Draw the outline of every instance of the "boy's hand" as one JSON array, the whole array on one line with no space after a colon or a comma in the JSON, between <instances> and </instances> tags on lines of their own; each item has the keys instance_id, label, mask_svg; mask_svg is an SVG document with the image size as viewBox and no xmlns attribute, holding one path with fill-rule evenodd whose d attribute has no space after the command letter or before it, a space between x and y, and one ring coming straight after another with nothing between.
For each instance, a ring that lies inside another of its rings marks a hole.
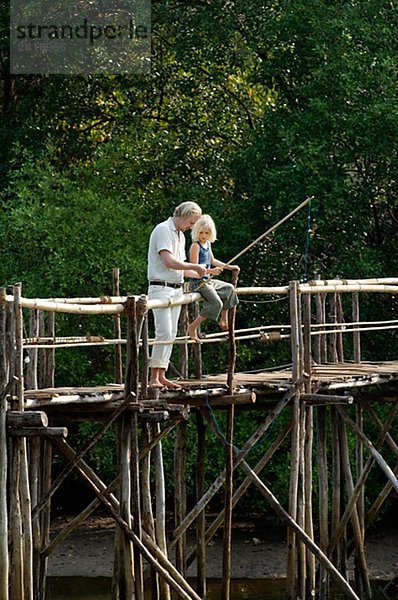
<instances>
[{"instance_id":1,"label":"boy's hand","mask_svg":"<svg viewBox=\"0 0 398 600\"><path fill-rule=\"evenodd\" d=\"M216 276L221 274L223 270L221 267L214 267L207 270L207 271L209 274L216 275Z\"/></svg>"}]
</instances>

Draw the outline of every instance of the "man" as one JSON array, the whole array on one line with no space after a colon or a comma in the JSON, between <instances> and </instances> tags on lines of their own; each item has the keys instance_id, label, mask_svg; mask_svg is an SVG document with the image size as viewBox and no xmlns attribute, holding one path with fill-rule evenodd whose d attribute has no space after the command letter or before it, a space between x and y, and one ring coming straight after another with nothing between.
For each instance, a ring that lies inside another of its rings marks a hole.
<instances>
[{"instance_id":1,"label":"man","mask_svg":"<svg viewBox=\"0 0 398 600\"><path fill-rule=\"evenodd\" d=\"M185 202L176 207L173 216L155 227L150 237L148 255L148 275L149 285L148 296L149 300L171 301L179 299L183 294L184 271L187 277L196 276L203 277L207 268L203 265L186 262L184 231L191 229L202 213L201 208L194 202ZM172 343L176 337L181 306L170 306L153 310L155 325L155 341L167 341L167 344L155 344L152 351L151 362L151 378L148 386L155 388L180 389L179 385L167 379L166 374L172 350Z\"/></svg>"}]
</instances>

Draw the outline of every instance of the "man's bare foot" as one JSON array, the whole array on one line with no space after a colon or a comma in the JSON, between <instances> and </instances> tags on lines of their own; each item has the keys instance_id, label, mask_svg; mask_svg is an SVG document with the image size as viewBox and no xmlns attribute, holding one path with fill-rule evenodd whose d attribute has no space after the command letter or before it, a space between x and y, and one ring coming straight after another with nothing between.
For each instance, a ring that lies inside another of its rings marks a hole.
<instances>
[{"instance_id":1,"label":"man's bare foot","mask_svg":"<svg viewBox=\"0 0 398 600\"><path fill-rule=\"evenodd\" d=\"M164 383L163 385L159 380L152 380L148 383L148 387L150 388L159 389L164 387Z\"/></svg>"},{"instance_id":2,"label":"man's bare foot","mask_svg":"<svg viewBox=\"0 0 398 600\"><path fill-rule=\"evenodd\" d=\"M193 323L192 323L188 325L188 334L190 338L197 342L201 341L200 340L197 329L194 325Z\"/></svg>"},{"instance_id":3,"label":"man's bare foot","mask_svg":"<svg viewBox=\"0 0 398 600\"><path fill-rule=\"evenodd\" d=\"M166 387L168 389L181 390L182 388L180 385L174 382L167 379L168 378L163 378L162 377L161 382L162 387Z\"/></svg>"},{"instance_id":4,"label":"man's bare foot","mask_svg":"<svg viewBox=\"0 0 398 600\"><path fill-rule=\"evenodd\" d=\"M226 321L220 321L219 324L221 330L224 331L228 331L229 327L228 326L228 322Z\"/></svg>"}]
</instances>

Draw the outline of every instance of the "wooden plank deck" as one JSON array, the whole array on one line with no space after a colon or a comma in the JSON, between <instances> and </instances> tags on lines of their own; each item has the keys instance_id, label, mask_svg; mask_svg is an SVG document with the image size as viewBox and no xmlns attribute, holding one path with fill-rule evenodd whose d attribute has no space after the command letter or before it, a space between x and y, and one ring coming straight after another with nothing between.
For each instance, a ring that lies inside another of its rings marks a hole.
<instances>
[{"instance_id":1,"label":"wooden plank deck","mask_svg":"<svg viewBox=\"0 0 398 600\"><path fill-rule=\"evenodd\" d=\"M180 391L160 392L159 399L184 404L201 405L207 398L212 397L212 405L217 405L217 398L221 405L233 402L239 404L253 404L256 394L264 395L280 393L286 390L292 383L292 373L290 368L283 367L279 369L248 373L236 373L235 377L236 395L223 400L227 392L227 374L210 375L202 380L191 379L179 381L182 387ZM325 393L339 390L344 391L376 384L381 385L398 380L398 360L389 362L377 363L365 362L361 364L347 363L313 365L311 373L312 382L317 392ZM105 386L50 388L25 391L25 405L27 409L43 408L47 406L90 406L106 406L110 409L123 400L124 390L123 384L110 384Z\"/></svg>"}]
</instances>

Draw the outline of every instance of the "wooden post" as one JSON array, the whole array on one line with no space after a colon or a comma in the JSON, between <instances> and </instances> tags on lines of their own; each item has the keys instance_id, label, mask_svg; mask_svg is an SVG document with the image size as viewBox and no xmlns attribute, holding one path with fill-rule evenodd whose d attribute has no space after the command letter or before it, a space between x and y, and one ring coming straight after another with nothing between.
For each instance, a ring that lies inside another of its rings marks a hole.
<instances>
[{"instance_id":1,"label":"wooden post","mask_svg":"<svg viewBox=\"0 0 398 600\"><path fill-rule=\"evenodd\" d=\"M361 346L360 331L353 331L353 339L354 361L355 363L360 364L361 362ZM360 317L359 302L359 295L357 291L352 294L352 319L354 323L359 321ZM358 326L354 326L354 328L358 328Z\"/></svg>"},{"instance_id":2,"label":"wooden post","mask_svg":"<svg viewBox=\"0 0 398 600\"><path fill-rule=\"evenodd\" d=\"M365 537L365 487L361 485L361 487L356 504L358 516L358 524L363 546L363 551L364 553ZM362 476L364 466L363 445L361 439L357 437L356 439L355 456L355 466L356 480L358 481ZM356 405L356 423L359 429L363 432L364 416L362 404L359 400ZM355 562L355 574L357 582L357 589L361 589L362 582L361 575L361 570L357 560Z\"/></svg>"},{"instance_id":3,"label":"wooden post","mask_svg":"<svg viewBox=\"0 0 398 600\"><path fill-rule=\"evenodd\" d=\"M223 599L230 600L231 596L231 554L232 532L232 510L234 457L233 448L234 416L234 404L232 403L227 410L227 422L225 451L226 473L224 511L223 565L223 570L221 592ZM234 389L234 374L236 359L235 324L236 306L228 310L229 350L229 357L227 377L228 394L233 395ZM232 279L232 283L236 288L237 278L237 273L233 272Z\"/></svg>"},{"instance_id":4,"label":"wooden post","mask_svg":"<svg viewBox=\"0 0 398 600\"><path fill-rule=\"evenodd\" d=\"M331 537L333 537L339 526L341 513L341 499L342 495L341 484L341 467L339 426L338 425L339 418L335 406L330 407L331 417L331 429L332 461L333 485L332 489L333 493L332 502L331 533ZM343 563L343 542L340 540L336 548L334 563L336 564L337 568L342 569ZM343 537L345 537L345 528L344 533Z\"/></svg>"},{"instance_id":5,"label":"wooden post","mask_svg":"<svg viewBox=\"0 0 398 600\"><path fill-rule=\"evenodd\" d=\"M0 597L4 600L8 600L9 596L9 564L8 543L7 488L7 473L8 463L7 452L6 429L7 396L5 391L7 380L6 341L6 309L5 305L1 300L0 307ZM0 297L4 296L5 292L4 288L0 288Z\"/></svg>"},{"instance_id":6,"label":"wooden post","mask_svg":"<svg viewBox=\"0 0 398 600\"><path fill-rule=\"evenodd\" d=\"M315 360L318 364L322 364L326 363L326 338L325 334L315 336ZM317 324L324 324L326 320L325 317L325 310L326 294L315 294L316 312L316 320ZM317 275L316 279L319 280L321 276Z\"/></svg>"},{"instance_id":7,"label":"wooden post","mask_svg":"<svg viewBox=\"0 0 398 600\"><path fill-rule=\"evenodd\" d=\"M156 498L156 516L155 527L157 544L158 546L165 556L167 556L166 529L166 507L165 484L162 445L160 441L154 449L153 453L154 457L155 480ZM162 578L159 582L161 600L171 600L170 586ZM160 431L160 426L156 423L153 427L153 436L155 437Z\"/></svg>"},{"instance_id":8,"label":"wooden post","mask_svg":"<svg viewBox=\"0 0 398 600\"><path fill-rule=\"evenodd\" d=\"M329 485L328 480L327 443L327 431L326 422L327 408L323 406L317 407L317 446L318 468L319 520L319 531L320 539L319 544L322 551L326 553L329 541L328 524L328 489ZM327 570L321 565L319 572L319 596L320 600L327 600L329 596L329 583Z\"/></svg>"},{"instance_id":9,"label":"wooden post","mask_svg":"<svg viewBox=\"0 0 398 600\"><path fill-rule=\"evenodd\" d=\"M148 450L142 460L141 476L142 498L142 516L143 528L156 544L155 524L152 507L150 468L150 461L151 453L149 449L150 447L150 424L144 424L142 430L143 450ZM151 571L151 600L160 600L159 581L156 571L152 568Z\"/></svg>"},{"instance_id":10,"label":"wooden post","mask_svg":"<svg viewBox=\"0 0 398 600\"><path fill-rule=\"evenodd\" d=\"M184 344L180 344L179 349L180 354L179 363L179 369L181 374L184 379L188 379L189 374L188 371L188 344L186 341ZM188 313L188 305L183 305L181 308L181 315L179 325L179 332L181 336L187 336L188 328L188 322L189 318Z\"/></svg>"},{"instance_id":11,"label":"wooden post","mask_svg":"<svg viewBox=\"0 0 398 600\"><path fill-rule=\"evenodd\" d=\"M52 471L52 445L50 441L44 439L42 442L42 465L40 483L41 497L48 497L46 502L41 511L40 526L41 550L48 546L50 539L51 504L51 500L47 495L51 487ZM48 565L48 555L41 555L40 566L40 571L38 577L39 582L38 585L41 595L37 598L40 600L45 600L46 594L47 567Z\"/></svg>"},{"instance_id":12,"label":"wooden post","mask_svg":"<svg viewBox=\"0 0 398 600\"><path fill-rule=\"evenodd\" d=\"M122 348L121 344L115 344L115 379L116 383L122 383L123 379L122 356ZM120 296L120 272L119 268L113 268L112 272L113 288L113 296ZM116 339L121 339L121 321L120 314L116 314L114 317L114 334Z\"/></svg>"},{"instance_id":13,"label":"wooden post","mask_svg":"<svg viewBox=\"0 0 398 600\"><path fill-rule=\"evenodd\" d=\"M344 337L342 333L336 333L337 341L337 359L340 363L344 362L344 350L343 337ZM336 310L337 320L340 324L344 322L344 317L342 299L342 294L338 293L336 296Z\"/></svg>"},{"instance_id":14,"label":"wooden post","mask_svg":"<svg viewBox=\"0 0 398 600\"><path fill-rule=\"evenodd\" d=\"M196 552L197 562L197 585L196 590L199 596L205 598L206 594L206 550L205 529L206 523L204 509L198 516L197 521L197 528L196 532L197 536ZM197 502L204 495L204 482L205 476L206 428L201 412L197 411L196 414L197 436L198 436L197 451L196 484L196 494Z\"/></svg>"},{"instance_id":15,"label":"wooden post","mask_svg":"<svg viewBox=\"0 0 398 600\"><path fill-rule=\"evenodd\" d=\"M187 434L186 429L186 422L182 421L177 425L174 452L174 479L175 483L174 502L174 511L175 527L178 527L185 517L186 513L186 452L187 448L186 441ZM184 534L176 544L176 567L183 576L185 576L186 548L186 537Z\"/></svg>"},{"instance_id":16,"label":"wooden post","mask_svg":"<svg viewBox=\"0 0 398 600\"><path fill-rule=\"evenodd\" d=\"M361 596L364 592L370 599L372 595L370 584L368 570L365 555L363 533L361 529L356 505L352 511L351 518L356 548L356 568L360 571L360 576L357 575L357 582L360 586ZM346 485L347 494L348 500L353 495L354 487L350 464L347 436L345 424L340 421L340 432L341 452L342 464Z\"/></svg>"},{"instance_id":17,"label":"wooden post","mask_svg":"<svg viewBox=\"0 0 398 600\"><path fill-rule=\"evenodd\" d=\"M55 348L50 348L45 351L46 353L46 361L45 382L45 386L50 388L54 387L55 383ZM55 339L55 312L48 312L46 316L47 316L47 336Z\"/></svg>"},{"instance_id":18,"label":"wooden post","mask_svg":"<svg viewBox=\"0 0 398 600\"><path fill-rule=\"evenodd\" d=\"M299 482L300 464L300 396L298 390L294 397L292 411L292 420L293 424L291 438L291 459L290 476L289 499L289 514L294 521L297 521L298 513ZM289 283L290 303L291 337L292 369L292 379L293 383L297 382L301 374L301 349L300 344L301 336L299 323L300 319L298 282L294 281ZM290 599L296 598L297 555L296 532L290 528L288 534L287 594Z\"/></svg>"},{"instance_id":19,"label":"wooden post","mask_svg":"<svg viewBox=\"0 0 398 600\"><path fill-rule=\"evenodd\" d=\"M337 363L337 338L336 333L331 333L327 336L328 356L329 362L333 363ZM336 324L337 320L337 309L336 305L337 301L337 294L333 293L330 297L329 306L329 322L335 324Z\"/></svg>"},{"instance_id":20,"label":"wooden post","mask_svg":"<svg viewBox=\"0 0 398 600\"><path fill-rule=\"evenodd\" d=\"M149 367L149 345L148 322L148 315L144 319L142 329L142 338L141 361L141 399L145 400L148 396Z\"/></svg>"},{"instance_id":21,"label":"wooden post","mask_svg":"<svg viewBox=\"0 0 398 600\"><path fill-rule=\"evenodd\" d=\"M201 344L197 343L193 345L194 369L194 374L196 379L201 380L203 376L202 369L202 355ZM192 318L195 319L199 314L199 303L194 301L192 308Z\"/></svg>"},{"instance_id":22,"label":"wooden post","mask_svg":"<svg viewBox=\"0 0 398 600\"><path fill-rule=\"evenodd\" d=\"M19 465L19 501L21 513L21 523L23 534L22 549L22 578L24 595L23 596L24 600L33 600L33 546L32 531L31 508L31 500L29 484L27 450L27 440L24 438L17 438L15 442L15 451ZM24 411L24 379L23 368L24 364L23 357L23 317L21 303L21 284L16 284L14 288L15 343L15 352L16 358L15 363L16 371L15 373L18 378L17 386L17 402L19 411Z\"/></svg>"},{"instance_id":23,"label":"wooden post","mask_svg":"<svg viewBox=\"0 0 398 600\"><path fill-rule=\"evenodd\" d=\"M30 390L37 389L38 385L37 373L38 355L38 351L36 347L27 351L27 357L29 361L27 365L26 372L26 388ZM29 333L29 337L34 338L38 337L39 333L38 312L36 309L30 311Z\"/></svg>"},{"instance_id":24,"label":"wooden post","mask_svg":"<svg viewBox=\"0 0 398 600\"><path fill-rule=\"evenodd\" d=\"M128 297L126 305L127 319L127 358L125 384L125 400L132 394L132 402L138 402L138 393L139 359L138 353L139 345L139 324L137 318L136 302L134 297ZM137 411L133 411L129 416L128 412L125 417L126 422L131 429L131 511L133 518L133 530L140 541L142 537L139 469L138 420ZM143 579L142 556L136 546L133 547L134 562L134 578L135 600L144 600L144 595ZM143 316L141 316L141 324Z\"/></svg>"}]
</instances>

